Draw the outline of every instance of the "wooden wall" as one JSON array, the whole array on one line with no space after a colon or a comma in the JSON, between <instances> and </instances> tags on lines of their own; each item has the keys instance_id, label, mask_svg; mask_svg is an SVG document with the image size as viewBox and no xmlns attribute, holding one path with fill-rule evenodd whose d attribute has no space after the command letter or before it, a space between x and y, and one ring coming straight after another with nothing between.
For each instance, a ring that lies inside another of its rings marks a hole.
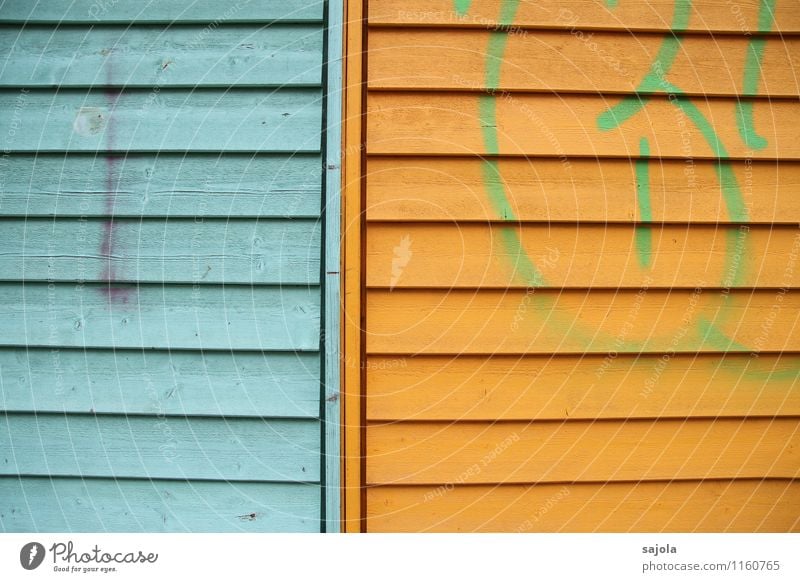
<instances>
[{"instance_id":1,"label":"wooden wall","mask_svg":"<svg viewBox=\"0 0 800 582\"><path fill-rule=\"evenodd\" d=\"M800 531L800 198L800 146L795 133L800 121L800 5L788 0L527 1L499 0L372 0L362 3L368 23L352 35L365 44L363 182L345 182L353 196L363 194L361 223L351 207L348 220L364 233L361 385L363 433L348 425L349 438L360 443L364 463L350 470L364 490L348 507L349 528L370 531Z\"/></svg>"},{"instance_id":2,"label":"wooden wall","mask_svg":"<svg viewBox=\"0 0 800 582\"><path fill-rule=\"evenodd\" d=\"M0 258L0 531L324 531L324 485L336 492L337 476L326 472L323 420L320 394L325 365L319 348L323 322L322 250L325 3L296 0L157 2L70 0L39 2L8 0L0 4L0 137L3 141Z\"/></svg>"}]
</instances>

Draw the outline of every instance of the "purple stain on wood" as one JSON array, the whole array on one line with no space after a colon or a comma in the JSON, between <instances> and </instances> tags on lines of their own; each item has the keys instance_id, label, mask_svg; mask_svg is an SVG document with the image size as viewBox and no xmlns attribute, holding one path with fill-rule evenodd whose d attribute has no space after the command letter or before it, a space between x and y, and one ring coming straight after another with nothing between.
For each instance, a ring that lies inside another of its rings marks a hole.
<instances>
[{"instance_id":1,"label":"purple stain on wood","mask_svg":"<svg viewBox=\"0 0 800 582\"><path fill-rule=\"evenodd\" d=\"M109 303L128 304L132 288L113 285L120 277L114 264L114 256L117 250L115 246L115 229L116 225L114 220L116 197L118 186L119 174L117 164L121 157L111 153L114 149L116 140L115 110L121 91L113 87L113 64L110 52L107 57L106 74L106 86L105 95L109 113L106 128L106 149L109 153L105 154L106 174L105 184L106 188L105 210L108 217L104 224L104 230L100 248L100 254L106 261L100 278L107 283L100 291L105 295Z\"/></svg>"},{"instance_id":2,"label":"purple stain on wood","mask_svg":"<svg viewBox=\"0 0 800 582\"><path fill-rule=\"evenodd\" d=\"M107 286L100 289L101 293L106 296L109 303L122 304L128 304L131 296L132 288L117 286L112 286L110 282Z\"/></svg>"},{"instance_id":3,"label":"purple stain on wood","mask_svg":"<svg viewBox=\"0 0 800 582\"><path fill-rule=\"evenodd\" d=\"M115 200L115 196L117 189L116 178L116 167L117 158L111 155L105 155L106 171L106 177L105 184L106 188L105 213L109 218L104 221L104 230L100 248L100 254L105 260L102 278L107 281L112 281L116 279L116 275L115 268L113 264L114 242L114 231L115 225L114 220Z\"/></svg>"},{"instance_id":4,"label":"purple stain on wood","mask_svg":"<svg viewBox=\"0 0 800 582\"><path fill-rule=\"evenodd\" d=\"M108 153L105 157L106 167L106 194L105 209L108 217L103 223L103 234L100 247L100 253L105 262L101 277L107 284L101 290L106 296L109 302L116 303L128 303L130 296L131 289L127 287L121 287L113 285L120 277L114 262L114 257L117 252L118 241L114 239L118 229L114 219L116 195L118 184L118 178L117 165L120 158ZM109 124L110 129L113 124Z\"/></svg>"}]
</instances>

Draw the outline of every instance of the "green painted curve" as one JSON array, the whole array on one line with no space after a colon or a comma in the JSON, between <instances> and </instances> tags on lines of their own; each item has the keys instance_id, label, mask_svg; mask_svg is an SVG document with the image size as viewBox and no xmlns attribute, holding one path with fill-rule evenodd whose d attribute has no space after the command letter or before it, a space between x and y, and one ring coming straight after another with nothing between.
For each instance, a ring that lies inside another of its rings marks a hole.
<instances>
[{"instance_id":1,"label":"green painted curve","mask_svg":"<svg viewBox=\"0 0 800 582\"><path fill-rule=\"evenodd\" d=\"M650 151L648 139L644 137L640 139L640 152L635 164L637 200L639 209L640 221L647 223L652 222L652 212L650 196L650 182L649 161ZM652 247L652 232L650 226L638 226L635 233L636 246L640 267L647 267L651 265Z\"/></svg>"},{"instance_id":2,"label":"green painted curve","mask_svg":"<svg viewBox=\"0 0 800 582\"><path fill-rule=\"evenodd\" d=\"M687 29L691 4L691 0L677 0L673 20L673 36L665 39L647 77L639 84L643 93L654 92L660 87L677 96L672 102L696 125L719 160L716 171L729 216L735 221L746 222L748 217L737 179L730 164L727 150L712 126L701 112L678 87L666 81L664 77L671 66L680 47L681 40L677 33ZM489 155L499 155L495 93L500 84L500 75L507 38L506 32L495 31L490 36L485 75L488 94L479 97L479 116L485 148ZM516 271L530 287L545 286L546 280L522 247L519 235L512 226L501 230L505 251L512 258ZM497 214L506 221L517 221L516 216L509 202L497 161L492 159L483 162L484 183L492 205ZM698 339L686 342L699 348L703 344L735 346L746 351L746 346L737 344L718 328L730 310L722 307L712 322L704 316L699 316L697 322ZM647 98L638 96L625 100L600 116L598 123L601 129L612 129L637 113L646 104ZM726 271L732 284L741 281L743 276L741 261L735 250L745 238L733 231L726 239ZM501 9L500 25L511 25L519 5L518 0L504 2ZM618 349L643 350L655 339L651 337L644 341L627 341L617 343ZM575 328L577 317L569 322L568 332L575 338L590 342L597 339L597 333L591 336ZM542 308L553 309L554 302L537 295L536 302ZM465 15L471 3L455 0L457 12L462 8ZM725 296L722 301L726 304L733 299ZM570 319L561 315L558 320Z\"/></svg>"},{"instance_id":3,"label":"green painted curve","mask_svg":"<svg viewBox=\"0 0 800 582\"><path fill-rule=\"evenodd\" d=\"M650 98L645 95L663 90L666 76L672 66L682 44L682 38L678 35L687 29L692 5L691 0L676 0L670 36L664 38L654 61L648 73L636 88L636 95L622 99L618 104L606 111L598 117L597 122L599 129L606 131L616 128L641 110Z\"/></svg>"},{"instance_id":4,"label":"green painted curve","mask_svg":"<svg viewBox=\"0 0 800 582\"><path fill-rule=\"evenodd\" d=\"M489 156L499 155L496 106L496 92L500 85L500 76L508 35L506 31L499 30L490 33L485 68L485 83L488 93L480 96L478 104L479 120L485 149ZM545 282L539 270L524 250L518 233L513 227L502 228L501 235L505 252L514 259L515 270L529 286L542 286ZM503 220L518 221L510 203L496 159L485 159L482 164L484 185L494 210ZM502 3L499 24L504 27L512 24L521 0L507 0ZM465 4L464 15L469 7L469 2L461 2L462 8ZM456 0L456 12L460 10L458 0Z\"/></svg>"},{"instance_id":5,"label":"green painted curve","mask_svg":"<svg viewBox=\"0 0 800 582\"><path fill-rule=\"evenodd\" d=\"M454 6L456 13L460 16L466 15L469 10L472 0L454 0Z\"/></svg>"},{"instance_id":6,"label":"green painted curve","mask_svg":"<svg viewBox=\"0 0 800 582\"><path fill-rule=\"evenodd\" d=\"M743 94L750 96L757 96L759 83L761 76L761 64L767 39L762 37L750 38L747 50L744 69L743 88ZM754 104L752 101L743 101L739 100L736 105L736 116L737 126L741 139L748 147L758 150L764 149L768 144L765 138L757 134L755 128L753 108ZM773 26L776 0L761 0L759 8L758 31L764 33L771 31Z\"/></svg>"},{"instance_id":7,"label":"green painted curve","mask_svg":"<svg viewBox=\"0 0 800 582\"><path fill-rule=\"evenodd\" d=\"M705 116L680 88L665 79L681 46L682 40L676 33L685 31L688 25L691 8L691 0L676 0L673 21L672 36L665 38L650 71L637 88L637 95L625 98L620 103L601 114L597 121L599 129L605 131L614 129L629 119L643 108L650 98L645 95L660 90L669 92L673 97L669 101L681 110L699 130L719 161L715 168L730 220L737 222L747 222L749 217L736 176L730 163L728 151ZM726 233L726 257L724 271L730 286L740 283L744 276L741 257L744 251L738 247L747 245L747 236L738 231ZM715 319L716 324L705 320L707 325L702 325L698 318L698 332L703 341L717 339L724 334L718 328L728 317L729 309L723 309ZM726 294L722 302L727 303L732 299Z\"/></svg>"},{"instance_id":8,"label":"green painted curve","mask_svg":"<svg viewBox=\"0 0 800 582\"><path fill-rule=\"evenodd\" d=\"M681 89L669 82L665 82L664 87L675 97L669 101L682 111L692 123L696 126L716 157L719 161L716 167L716 172L721 185L723 196L729 217L734 222L747 222L749 218L738 181L729 161L730 156L727 149L709 121L699 109L684 93Z\"/></svg>"}]
</instances>

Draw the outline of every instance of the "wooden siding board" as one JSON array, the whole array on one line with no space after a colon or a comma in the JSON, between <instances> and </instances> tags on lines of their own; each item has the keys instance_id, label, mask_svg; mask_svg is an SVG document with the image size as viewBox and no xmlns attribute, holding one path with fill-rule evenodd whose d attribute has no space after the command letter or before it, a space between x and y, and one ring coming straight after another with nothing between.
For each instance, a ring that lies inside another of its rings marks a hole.
<instances>
[{"instance_id":1,"label":"wooden siding board","mask_svg":"<svg viewBox=\"0 0 800 582\"><path fill-rule=\"evenodd\" d=\"M314 154L294 155L201 154L194 152L189 155L162 153L156 155L132 154L110 160L101 154L12 154L3 160L4 181L0 202L0 216L25 216L93 217L113 215L118 217L267 218L285 217L314 218L320 213L322 159Z\"/></svg>"},{"instance_id":2,"label":"wooden siding board","mask_svg":"<svg viewBox=\"0 0 800 582\"><path fill-rule=\"evenodd\" d=\"M647 76L663 42L663 35L654 35L596 32L590 39L565 31L532 31L526 34L510 34L506 43L498 89L513 91L614 93L637 93L642 79ZM488 89L485 62L489 57L491 32L474 30L444 31L440 29L378 29L371 31L369 89L399 89L481 91ZM765 97L792 97L800 92L795 72L800 64L800 38L773 38L766 42L761 62L752 63L746 46L739 37L721 36L685 37L665 79L676 83L687 95L703 95ZM757 88L746 87L742 80L753 75L764 80ZM669 93L663 86L657 86L649 92Z\"/></svg>"},{"instance_id":3,"label":"wooden siding board","mask_svg":"<svg viewBox=\"0 0 800 582\"><path fill-rule=\"evenodd\" d=\"M349 533L365 531L363 495L363 473L364 456L362 403L365 389L362 379L364 316L364 294L362 288L363 267L362 262L363 177L364 129L364 79L366 74L364 52L367 48L365 24L367 9L366 2L350 1L345 3L345 66L343 82L343 133L345 148L343 152L343 213L342 232L343 259L341 267L344 276L342 320L344 324L342 351L343 423L344 428L342 448L345 459L343 482L343 530Z\"/></svg>"},{"instance_id":4,"label":"wooden siding board","mask_svg":"<svg viewBox=\"0 0 800 582\"><path fill-rule=\"evenodd\" d=\"M636 160L602 159L536 159L500 158L496 161L509 206L518 220L547 223L560 222L638 222L642 219L636 196ZM487 190L482 160L476 158L394 157L371 157L369 161L370 172L367 176L367 218L371 220L417 223L435 221L497 221L503 218L495 207ZM736 222L729 213L716 171L716 161L652 160L649 165L651 222L706 223L714 224ZM748 211L748 222L758 224L800 224L800 201L795 193L800 189L800 164L786 161L746 161L730 162L731 171L740 185L742 204Z\"/></svg>"},{"instance_id":5,"label":"wooden siding board","mask_svg":"<svg viewBox=\"0 0 800 582\"><path fill-rule=\"evenodd\" d=\"M615 421L580 421L535 423L519 422L497 423L396 423L367 426L367 445L370 457L367 473L368 484L471 484L599 481L621 481L728 478L800 478L800 449L796 446L800 423L797 418L782 419L702 419Z\"/></svg>"},{"instance_id":6,"label":"wooden siding board","mask_svg":"<svg viewBox=\"0 0 800 582\"><path fill-rule=\"evenodd\" d=\"M123 152L127 151L294 152L318 152L320 147L321 108L319 89L289 89L272 91L195 89L190 91L164 88L157 93L140 90L116 92L102 91L60 90L56 94L40 91L0 91L0 133L10 136L5 150L20 152Z\"/></svg>"},{"instance_id":7,"label":"wooden siding board","mask_svg":"<svg viewBox=\"0 0 800 582\"><path fill-rule=\"evenodd\" d=\"M503 532L536 533L573 532L578 533L643 532L716 533L799 532L800 526L796 509L800 499L800 482L776 480L719 480L715 481L674 481L666 483L544 484L532 486L488 486L466 487L456 485L444 492L428 487L381 487L368 489L369 532Z\"/></svg>"},{"instance_id":8,"label":"wooden siding board","mask_svg":"<svg viewBox=\"0 0 800 582\"><path fill-rule=\"evenodd\" d=\"M604 29L674 31L674 0L649 0L645 2L620 3L612 8L606 0L552 0L547 2L520 2L512 27L517 29L525 27L588 30ZM503 0L489 0L471 3L467 16L459 16L454 9L453 0L409 0L399 3L395 0L369 0L369 17L371 25L400 25L451 28L459 27L496 28L499 22ZM759 25L759 0L737 0L735 10L727 0L693 0L685 30L692 32L720 31L740 34L751 34L764 31ZM800 31L800 15L792 2L777 2L771 31L787 33Z\"/></svg>"},{"instance_id":9,"label":"wooden siding board","mask_svg":"<svg viewBox=\"0 0 800 582\"><path fill-rule=\"evenodd\" d=\"M201 87L272 86L321 86L322 30L319 25L291 25L277 26L227 25L216 28L213 34L204 34L205 27L199 24L190 26L171 26L167 28L151 26L120 26L62 27L27 26L14 33L6 28L0 36L0 52L8 57L0 71L0 87L56 87L118 86L147 88L157 93L168 87Z\"/></svg>"},{"instance_id":10,"label":"wooden siding board","mask_svg":"<svg viewBox=\"0 0 800 582\"><path fill-rule=\"evenodd\" d=\"M0 22L24 23L43 22L56 24L113 22L117 23L144 22L158 23L191 22L207 23L209 34L222 22L322 21L324 1L318 0L270 0L255 2L237 0L231 3L220 3L215 0L194 0L189 4L182 0L152 0L148 2L99 2L95 0L51 0L31 3L27 0L5 0L0 7Z\"/></svg>"},{"instance_id":11,"label":"wooden siding board","mask_svg":"<svg viewBox=\"0 0 800 582\"><path fill-rule=\"evenodd\" d=\"M0 319L0 345L40 347L88 347L246 350L317 351L319 347L320 311L319 288L216 286L143 285L139 286L62 284L18 284L0 283L0 303L4 305L6 315Z\"/></svg>"},{"instance_id":12,"label":"wooden siding board","mask_svg":"<svg viewBox=\"0 0 800 582\"><path fill-rule=\"evenodd\" d=\"M3 386L0 409L12 412L48 412L146 415L193 416L318 418L319 412L319 357L313 353L308 354L157 351L6 348L0 350L0 382Z\"/></svg>"},{"instance_id":13,"label":"wooden siding board","mask_svg":"<svg viewBox=\"0 0 800 582\"><path fill-rule=\"evenodd\" d=\"M598 127L598 118L623 98L612 96L573 95L568 100L559 95L512 93L497 96L496 117L497 152L490 151L484 138L479 105L482 96L456 93L373 92L369 94L367 119L368 133L367 151L371 154L422 155L479 155L492 154L530 156L638 157L641 139L649 140L652 158L665 157L703 159L727 158L748 159L800 159L800 145L795 138L794 128L800 125L800 102L775 100L756 103L753 108L754 124L768 145L755 151L741 140L734 115L736 99L698 99L693 101L699 113L716 125L716 136L711 142L725 144L727 156L723 156L710 145L701 131L666 97L653 97L641 112L627 120L622 127L605 131Z\"/></svg>"},{"instance_id":14,"label":"wooden siding board","mask_svg":"<svg viewBox=\"0 0 800 582\"><path fill-rule=\"evenodd\" d=\"M10 154L3 162L3 191L0 197L0 216L25 216L93 217L113 215L117 217L268 218L314 218L319 216L322 160L318 155L176 154L160 153L156 155L130 154L111 163L103 156L92 154ZM113 209L109 203L113 197Z\"/></svg>"},{"instance_id":15,"label":"wooden siding board","mask_svg":"<svg viewBox=\"0 0 800 582\"><path fill-rule=\"evenodd\" d=\"M371 320L367 344L368 354L470 354L632 353L721 352L800 351L800 337L796 332L800 317L800 294L795 290L699 290L539 290L533 288L526 290L503 291L497 290L406 291L372 290L367 295L367 317Z\"/></svg>"},{"instance_id":16,"label":"wooden siding board","mask_svg":"<svg viewBox=\"0 0 800 582\"><path fill-rule=\"evenodd\" d=\"M325 220L324 275L324 339L323 345L324 363L323 393L325 498L325 518L324 531L337 534L342 530L341 477L341 388L341 276L342 166L343 82L344 0L332 0L327 3L326 100L326 110L325 145L326 149L324 211Z\"/></svg>"},{"instance_id":17,"label":"wooden siding board","mask_svg":"<svg viewBox=\"0 0 800 582\"><path fill-rule=\"evenodd\" d=\"M731 287L800 287L800 274L787 267L787 256L800 254L800 230L796 227L724 227L690 225L659 226L535 224L517 225L439 224L370 224L367 230L367 287L431 287L442 288L465 287L525 288L532 283L525 276L523 253L535 264L542 278L541 286L562 288L619 287L641 288L646 287L694 288L731 280L724 285ZM393 273L394 250L402 239L410 241L413 254L399 277ZM641 252L636 242L644 227L651 235L646 268L641 268ZM731 255L738 256L737 277L730 277ZM514 232L520 247L508 245L508 232Z\"/></svg>"},{"instance_id":18,"label":"wooden siding board","mask_svg":"<svg viewBox=\"0 0 800 582\"><path fill-rule=\"evenodd\" d=\"M222 480L314 482L319 480L320 426L318 421L242 419L231 421L221 418L126 417L122 416L5 414L0 419L0 449L5 451L0 468L1 475L139 478L165 478Z\"/></svg>"},{"instance_id":19,"label":"wooden siding board","mask_svg":"<svg viewBox=\"0 0 800 582\"><path fill-rule=\"evenodd\" d=\"M74 220L27 219L4 221L0 240L3 250L0 254L0 276L3 280L90 282L107 281L112 272L116 282L214 284L270 284L301 285L319 283L320 245L320 225L312 220L248 220L208 219L162 220L154 219Z\"/></svg>"},{"instance_id":20,"label":"wooden siding board","mask_svg":"<svg viewBox=\"0 0 800 582\"><path fill-rule=\"evenodd\" d=\"M0 478L0 532L80 532L181 533L204 532L229 533L304 532L311 533L318 531L320 505L318 486L309 484L124 479L20 478Z\"/></svg>"},{"instance_id":21,"label":"wooden siding board","mask_svg":"<svg viewBox=\"0 0 800 582\"><path fill-rule=\"evenodd\" d=\"M800 416L800 355L705 354L672 356L666 366L659 355L624 355L612 354L574 356L492 357L475 356L369 357L366 362L368 388L366 418L372 421L481 421L654 418L773 416Z\"/></svg>"}]
</instances>

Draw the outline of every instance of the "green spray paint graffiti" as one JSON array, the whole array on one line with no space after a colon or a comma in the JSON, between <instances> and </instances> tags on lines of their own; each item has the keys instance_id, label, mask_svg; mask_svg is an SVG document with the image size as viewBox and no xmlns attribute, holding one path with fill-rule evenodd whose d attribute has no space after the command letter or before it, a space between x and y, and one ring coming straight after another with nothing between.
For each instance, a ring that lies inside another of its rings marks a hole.
<instances>
[{"instance_id":1,"label":"green spray paint graffiti","mask_svg":"<svg viewBox=\"0 0 800 582\"><path fill-rule=\"evenodd\" d=\"M460 16L466 15L469 10L472 0L454 0L456 13Z\"/></svg>"},{"instance_id":2,"label":"green spray paint graffiti","mask_svg":"<svg viewBox=\"0 0 800 582\"><path fill-rule=\"evenodd\" d=\"M515 269L523 278L529 287L539 287L544 286L545 282L541 274L535 265L528 256L521 244L520 237L514 227L504 227L501 231L502 240L505 248L512 259Z\"/></svg>"},{"instance_id":3,"label":"green spray paint graffiti","mask_svg":"<svg viewBox=\"0 0 800 582\"><path fill-rule=\"evenodd\" d=\"M746 222L748 217L736 176L730 164L727 150L709 121L680 88L664 79L681 47L680 33L687 29L692 0L676 0L673 18L672 36L665 38L650 71L640 84L636 95L624 100L598 117L598 127L605 131L616 128L643 108L649 99L648 94L661 90L669 93L671 103L694 123L718 159L716 173L729 216L733 221ZM490 34L485 74L487 94L479 97L479 116L485 148L489 155L496 156L499 152L496 96L508 34L498 30ZM748 348L727 337L718 327L726 319L730 310L725 308L731 299L726 293L712 320L701 314L695 315L697 337L686 341L685 349L699 348L706 344L718 347L725 344L746 352ZM522 246L520 238L515 228L509 227L501 231L505 250L512 259L516 270L530 287L543 286L547 283ZM483 161L483 174L485 186L494 209L503 220L517 221L507 195L497 160ZM742 257L746 252L747 237L740 232L730 233L726 240L726 275L731 285L742 282ZM520 4L517 0L507 0L501 6L500 25L510 26ZM565 332L590 342L597 339L596 331L591 336L574 329L578 318L562 322L560 326ZM624 341L618 348L644 352L648 346L657 343L657 338L651 337L644 341ZM640 202L643 217L653 218L648 197L646 206ZM642 161L649 159L649 142L642 142ZM553 303L538 297L539 307L553 309ZM470 3L456 1L456 10L467 11ZM770 2L769 15L773 13L774 2ZM638 248L649 248L644 241Z\"/></svg>"},{"instance_id":4,"label":"green spray paint graffiti","mask_svg":"<svg viewBox=\"0 0 800 582\"><path fill-rule=\"evenodd\" d=\"M601 130L609 130L615 128L640 111L646 104L649 99L646 94L659 91L663 78L669 71L679 51L682 41L679 33L684 32L688 26L691 9L691 0L677 0L675 6L672 25L672 35L665 38L648 73L636 88L635 95L624 99L618 104L602 114L597 120L598 126Z\"/></svg>"},{"instance_id":5,"label":"green spray paint graffiti","mask_svg":"<svg viewBox=\"0 0 800 582\"><path fill-rule=\"evenodd\" d=\"M484 144L488 155L495 156L499 154L496 105L496 92L500 86L500 74L508 36L508 32L499 30L490 33L485 70L485 82L487 94L479 96L479 118ZM527 285L533 287L545 285L545 281L539 270L523 249L518 231L511 227L501 229L502 244L506 252L513 260L515 271L525 280ZM482 169L484 184L495 212L505 221L518 221L508 198L497 160L488 158L482 162ZM503 1L498 25L507 26L512 24L519 6L519 0Z\"/></svg>"},{"instance_id":6,"label":"green spray paint graffiti","mask_svg":"<svg viewBox=\"0 0 800 582\"><path fill-rule=\"evenodd\" d=\"M649 92L660 89L669 93L669 102L675 106L696 126L718 160L715 169L729 218L735 222L747 222L749 218L737 178L729 161L729 153L709 121L679 87L665 79L682 41L676 34L665 39L657 58L640 87ZM721 298L722 308L717 310L714 318L710 320L703 316L698 316L697 330L703 344L715 346L718 350L723 346L746 350L744 346L727 337L720 328L730 317L731 311L728 307L731 299L728 293L724 292ZM747 231L728 231L726 238L726 249L723 286L727 282L727 287L740 284L744 278L743 261L747 246ZM620 104L598 116L598 128L608 131L615 128L638 112L646 104L647 98L638 95L623 100ZM691 9L691 0L679 1L675 5L673 25L683 32L688 25L688 16ZM752 127L752 115L748 118L737 113L737 121L750 120L749 125L744 121L745 132ZM765 25L763 13L766 2L762 1L762 15L760 19L760 27ZM774 12L774 1L768 11L770 17ZM747 136L755 136L754 131L748 131ZM741 123L739 127L741 133L744 127Z\"/></svg>"},{"instance_id":7,"label":"green spray paint graffiti","mask_svg":"<svg viewBox=\"0 0 800 582\"><path fill-rule=\"evenodd\" d=\"M650 152L648 138L641 138L639 157L635 163L637 199L639 209L640 221L646 223L652 222L652 213L650 197L650 187L649 158ZM652 250L652 232L650 226L638 226L636 230L636 244L640 267L650 266Z\"/></svg>"},{"instance_id":8,"label":"green spray paint graffiti","mask_svg":"<svg viewBox=\"0 0 800 582\"><path fill-rule=\"evenodd\" d=\"M696 126L718 160L715 169L729 217L733 222L748 222L748 214L737 179L729 160L729 153L709 121L696 105L674 84L665 79L682 43L682 39L674 33L684 31L688 27L691 0L677 0L673 20L673 35L666 38L648 74L639 86L641 90L650 93L660 90L668 92L669 102L676 107ZM742 256L747 243L747 234L740 232L728 232L726 239L726 262L724 270L731 285L741 283L744 277ZM649 98L637 95L627 98L598 117L598 127L605 131L614 129L629 119L645 106ZM698 332L703 342L718 344L725 336L719 328L728 318L730 309L718 310L713 322L698 319ZM729 303L730 297L726 292L722 299L723 304ZM728 340L729 345L734 345L733 340Z\"/></svg>"},{"instance_id":9,"label":"green spray paint graffiti","mask_svg":"<svg viewBox=\"0 0 800 582\"><path fill-rule=\"evenodd\" d=\"M743 199L737 178L729 161L730 155L712 125L699 109L683 92L680 88L664 80L664 88L669 91L669 102L681 110L686 117L696 126L718 160L716 171L721 186L729 217L734 222L748 222L748 212Z\"/></svg>"},{"instance_id":10,"label":"green spray paint graffiti","mask_svg":"<svg viewBox=\"0 0 800 582\"><path fill-rule=\"evenodd\" d=\"M485 68L486 94L480 96L478 102L479 122L485 149L489 157L500 154L497 123L497 93L500 87L500 75L509 32L508 27L512 24L520 4L520 0L505 0L501 7L498 29L490 33ZM558 326L577 340L589 345L594 339L594 335L588 335L576 328L578 318L573 318L557 313L553 301L534 294L529 290L546 286L547 282L535 263L528 255L522 245L520 235L516 227L508 226L501 229L501 242L515 275L521 278L523 282L529 289L526 299L541 309L549 311L548 322ZM505 221L514 222L519 221L509 201L508 194L496 159L485 159L482 163L482 172L484 185L493 208L498 216ZM621 349L634 347L626 343Z\"/></svg>"},{"instance_id":11,"label":"green spray paint graffiti","mask_svg":"<svg viewBox=\"0 0 800 582\"><path fill-rule=\"evenodd\" d=\"M482 161L482 171L484 186L489 196L490 201L495 212L502 220L511 221L516 221L517 219L505 193L505 189L503 179L500 172L498 162L492 159Z\"/></svg>"},{"instance_id":12,"label":"green spray paint graffiti","mask_svg":"<svg viewBox=\"0 0 800 582\"><path fill-rule=\"evenodd\" d=\"M747 49L742 90L745 95L752 96L757 95L759 82L761 75L761 64L766 43L766 38L751 38ZM739 133L746 146L757 150L764 149L768 144L766 139L756 133L754 124L753 101L740 101L736 104L736 120ZM758 28L759 32L769 32L773 25L776 0L761 0L759 9Z\"/></svg>"}]
</instances>

